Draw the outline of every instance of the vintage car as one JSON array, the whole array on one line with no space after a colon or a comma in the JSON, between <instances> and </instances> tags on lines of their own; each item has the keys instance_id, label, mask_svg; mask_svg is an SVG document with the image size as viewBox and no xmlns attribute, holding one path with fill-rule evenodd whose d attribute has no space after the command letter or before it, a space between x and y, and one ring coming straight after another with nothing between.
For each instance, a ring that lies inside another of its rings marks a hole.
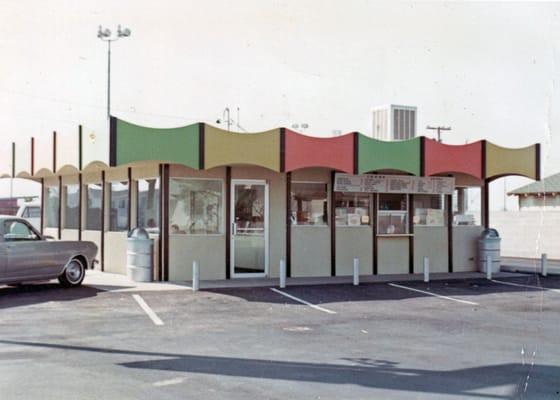
<instances>
[{"instance_id":1,"label":"vintage car","mask_svg":"<svg viewBox=\"0 0 560 400\"><path fill-rule=\"evenodd\" d=\"M56 241L51 238L42 235L25 219L12 216L0 216L0 284L13 284L36 281L49 280L57 277L62 286L67 287L80 286L85 276L85 270L93 267L94 260L98 249L94 243L85 241Z\"/></svg>"}]
</instances>

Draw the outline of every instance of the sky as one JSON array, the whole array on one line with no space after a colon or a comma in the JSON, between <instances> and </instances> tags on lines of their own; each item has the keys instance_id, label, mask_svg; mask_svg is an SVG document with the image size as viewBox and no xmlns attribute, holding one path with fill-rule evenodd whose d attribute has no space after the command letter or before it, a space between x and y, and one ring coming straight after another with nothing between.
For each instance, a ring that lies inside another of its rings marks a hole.
<instances>
[{"instance_id":1,"label":"sky","mask_svg":"<svg viewBox=\"0 0 560 400\"><path fill-rule=\"evenodd\" d=\"M443 135L444 143L459 144L484 138L505 147L519 147L542 142L543 176L560 171L560 3L394 2L312 0L162 1L0 1L0 95L1 157L10 153L10 142L20 137L50 135L52 131L75 132L78 124L84 125L86 134L106 135L107 47L96 36L99 24L114 30L119 23L131 29L132 35L112 45L112 114L134 123L157 127L176 127L200 121L214 124L228 106L243 130L254 131L306 123L305 134L323 136L354 131L371 134L371 108L392 103L418 106L418 134L433 137L433 132L423 129L427 124L452 126L452 131ZM491 208L503 209L503 179L492 183ZM506 179L506 191L528 183L529 179L510 177ZM37 189L26 183L14 182L15 195ZM0 198L9 195L9 181L0 182ZM508 198L507 208L515 208L516 198Z\"/></svg>"}]
</instances>

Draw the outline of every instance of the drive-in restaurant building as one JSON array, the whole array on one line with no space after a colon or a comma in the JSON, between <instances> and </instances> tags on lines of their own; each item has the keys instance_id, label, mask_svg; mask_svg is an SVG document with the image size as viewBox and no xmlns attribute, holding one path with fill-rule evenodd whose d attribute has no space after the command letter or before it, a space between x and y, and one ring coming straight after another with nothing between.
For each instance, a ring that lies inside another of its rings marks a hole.
<instances>
[{"instance_id":1,"label":"drive-in restaurant building","mask_svg":"<svg viewBox=\"0 0 560 400\"><path fill-rule=\"evenodd\" d=\"M42 232L60 239L91 240L100 247L98 268L110 272L126 274L127 231L136 226L145 228L155 240L153 277L157 280L190 280L192 261L199 260L201 279L223 279L278 276L280 259L285 259L288 276L299 277L352 275L353 259L358 257L361 275L421 273L423 256L430 256L431 272L476 271L476 242L485 226L489 226L488 188L491 180L508 175L518 175L540 180L540 144L517 149L505 148L483 140L463 145L448 145L423 137L400 141L383 142L355 132L331 138L310 137L282 127L258 133L228 132L203 123L170 129L143 127L111 117L109 138L83 135L81 126L74 132L23 139L12 144L12 157L3 160L3 177L27 178L40 182L43 188Z\"/></svg>"}]
</instances>

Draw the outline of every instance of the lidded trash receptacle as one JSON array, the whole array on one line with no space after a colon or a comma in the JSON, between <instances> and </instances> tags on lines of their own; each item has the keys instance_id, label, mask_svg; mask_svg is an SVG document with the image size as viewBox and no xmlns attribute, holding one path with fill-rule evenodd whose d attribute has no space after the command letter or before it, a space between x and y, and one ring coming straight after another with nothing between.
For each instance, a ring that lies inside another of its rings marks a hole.
<instances>
[{"instance_id":1,"label":"lidded trash receptacle","mask_svg":"<svg viewBox=\"0 0 560 400\"><path fill-rule=\"evenodd\" d=\"M152 281L153 259L153 239L150 239L149 235L145 229L141 228L135 228L128 232L127 249L127 274L134 282L147 282Z\"/></svg>"},{"instance_id":2,"label":"lidded trash receptacle","mask_svg":"<svg viewBox=\"0 0 560 400\"><path fill-rule=\"evenodd\" d=\"M497 230L496 229L490 228L483 231L478 241L478 254L479 270L482 272L487 272L487 257L490 256L492 261L491 269L492 273L500 271L501 257L500 253L501 239Z\"/></svg>"}]
</instances>

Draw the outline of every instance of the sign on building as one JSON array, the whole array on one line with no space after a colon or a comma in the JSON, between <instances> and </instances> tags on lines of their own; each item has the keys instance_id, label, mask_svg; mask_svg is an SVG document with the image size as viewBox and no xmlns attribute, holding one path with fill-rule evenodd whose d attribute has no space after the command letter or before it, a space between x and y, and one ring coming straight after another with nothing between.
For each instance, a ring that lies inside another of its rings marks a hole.
<instances>
[{"instance_id":1,"label":"sign on building","mask_svg":"<svg viewBox=\"0 0 560 400\"><path fill-rule=\"evenodd\" d=\"M455 178L451 177L422 177L394 175L379 175L375 174L359 175L355 175L340 173L335 173L335 179L334 190L338 192L377 193L404 193L427 194L452 194L455 186Z\"/></svg>"}]
</instances>

